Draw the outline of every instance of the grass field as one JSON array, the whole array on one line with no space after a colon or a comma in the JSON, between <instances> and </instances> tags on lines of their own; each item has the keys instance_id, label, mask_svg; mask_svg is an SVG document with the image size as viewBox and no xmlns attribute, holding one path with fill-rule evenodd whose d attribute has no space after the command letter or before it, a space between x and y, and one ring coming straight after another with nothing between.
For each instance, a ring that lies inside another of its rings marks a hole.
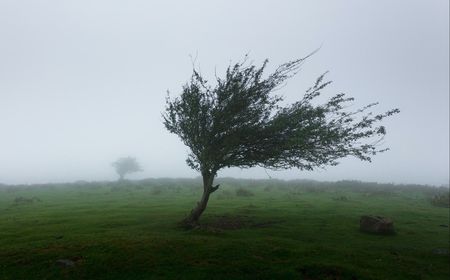
<instances>
[{"instance_id":1,"label":"grass field","mask_svg":"<svg viewBox=\"0 0 450 280\"><path fill-rule=\"evenodd\" d=\"M179 228L177 224L190 210L201 196L200 179L154 179L122 183L84 183L25 186L0 186L0 279L319 279L449 279L449 222L448 189L419 186L405 186L352 182L323 183L308 181L238 180L220 178L221 188L212 195L209 205L202 218L202 227L189 231ZM359 217L366 214L382 215L394 219L396 234L387 236L368 234L359 231ZM432 197L444 193L444 205L432 204ZM70 265L58 264L60 259L72 261Z\"/></svg>"}]
</instances>

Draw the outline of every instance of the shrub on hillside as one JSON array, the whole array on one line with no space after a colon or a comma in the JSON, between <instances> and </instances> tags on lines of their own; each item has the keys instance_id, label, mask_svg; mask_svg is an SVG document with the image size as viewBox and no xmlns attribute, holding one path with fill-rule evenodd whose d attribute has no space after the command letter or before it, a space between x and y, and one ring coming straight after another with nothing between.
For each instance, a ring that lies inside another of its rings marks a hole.
<instances>
[{"instance_id":1,"label":"shrub on hillside","mask_svg":"<svg viewBox=\"0 0 450 280\"><path fill-rule=\"evenodd\" d=\"M236 196L241 197L249 197L254 195L254 193L248 190L241 188L240 188L236 190Z\"/></svg>"},{"instance_id":2,"label":"shrub on hillside","mask_svg":"<svg viewBox=\"0 0 450 280\"><path fill-rule=\"evenodd\" d=\"M439 207L444 207L449 208L450 206L450 193L448 192L444 193L440 193L435 195L431 198L431 203L436 206Z\"/></svg>"},{"instance_id":3,"label":"shrub on hillside","mask_svg":"<svg viewBox=\"0 0 450 280\"><path fill-rule=\"evenodd\" d=\"M229 190L223 190L217 195L217 199L221 199L219 200L226 199L231 199L233 197L233 193Z\"/></svg>"},{"instance_id":4,"label":"shrub on hillside","mask_svg":"<svg viewBox=\"0 0 450 280\"><path fill-rule=\"evenodd\" d=\"M21 196L14 198L14 204L16 205L31 204L35 202L40 202L42 201L38 198L37 197L27 198Z\"/></svg>"},{"instance_id":5,"label":"shrub on hillside","mask_svg":"<svg viewBox=\"0 0 450 280\"><path fill-rule=\"evenodd\" d=\"M164 191L164 187L160 186L157 186L155 187L149 192L153 195L159 195Z\"/></svg>"},{"instance_id":6,"label":"shrub on hillside","mask_svg":"<svg viewBox=\"0 0 450 280\"><path fill-rule=\"evenodd\" d=\"M347 196L341 195L342 196L333 197L332 199L336 201L347 201L349 200Z\"/></svg>"}]
</instances>

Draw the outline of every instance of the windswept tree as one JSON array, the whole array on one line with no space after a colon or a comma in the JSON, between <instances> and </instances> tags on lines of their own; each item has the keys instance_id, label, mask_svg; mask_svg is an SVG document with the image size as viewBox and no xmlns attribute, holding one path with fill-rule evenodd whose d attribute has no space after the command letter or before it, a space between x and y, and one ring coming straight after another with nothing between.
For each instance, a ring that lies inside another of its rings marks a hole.
<instances>
[{"instance_id":1,"label":"windswept tree","mask_svg":"<svg viewBox=\"0 0 450 280\"><path fill-rule=\"evenodd\" d=\"M123 157L112 163L112 165L115 168L116 172L119 176L119 181L125 180L124 179L125 175L128 174L137 172L142 171L142 170L139 164L135 158L131 157Z\"/></svg>"},{"instance_id":2,"label":"windswept tree","mask_svg":"<svg viewBox=\"0 0 450 280\"><path fill-rule=\"evenodd\" d=\"M395 109L379 114L374 114L369 111L378 103L373 103L353 111L346 110L354 99L342 93L333 96L325 103L318 105L312 103L331 82L323 80L326 73L320 76L299 101L286 106L280 106L283 97L272 93L283 86L286 80L295 75L307 57L281 64L272 74L264 75L268 59L259 67L245 61L228 66L224 78L216 77L215 85L210 85L194 67L191 80L184 85L180 96L172 99L167 97L165 111L163 115L165 127L172 133L177 134L190 150L187 160L189 166L201 173L203 180L203 193L201 199L184 221L186 226L196 226L207 205L210 195L218 189L219 185L214 186L213 182L219 170L230 167L248 168L257 166L275 170L294 168L302 170L311 170L329 165L337 165L339 159L349 156L353 156L364 161L371 161L371 157L389 149L378 146L386 133L385 127L378 124L385 118L399 112Z\"/></svg>"}]
</instances>

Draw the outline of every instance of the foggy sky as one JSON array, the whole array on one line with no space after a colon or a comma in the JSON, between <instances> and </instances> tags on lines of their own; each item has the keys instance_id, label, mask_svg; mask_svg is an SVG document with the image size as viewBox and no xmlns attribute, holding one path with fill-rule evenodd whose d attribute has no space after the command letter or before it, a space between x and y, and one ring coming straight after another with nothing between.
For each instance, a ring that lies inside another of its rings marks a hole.
<instances>
[{"instance_id":1,"label":"foggy sky","mask_svg":"<svg viewBox=\"0 0 450 280\"><path fill-rule=\"evenodd\" d=\"M266 171L271 177L280 179L309 178L319 180L334 180L349 179L396 183L449 184L449 0L393 1L332 0L328 1L161 1L38 1L0 0L0 183L36 183L84 180L112 180L117 178L110 163L123 156L135 156L146 170L129 178L162 177L194 177L199 175L188 168L185 162L188 150L175 135L168 133L161 123L167 89L173 97L181 93L181 87L190 77L193 59L204 75L213 78L215 70L220 75L231 61L240 61L247 52L255 63L260 63L266 58L270 59L269 72L280 64L306 55L321 46L321 50L307 61L298 75L290 80L281 92L289 103L298 99L320 74L329 70L328 79L335 81L323 94L329 97L342 91L356 98L354 108L377 101L381 104L374 109L378 113L398 106L402 112L384 122L388 132L383 144L392 150L375 157L371 164L351 158L341 160L341 165L313 172L294 170L276 172ZM220 171L219 176L267 178L266 172L260 168L241 170L234 168Z\"/></svg>"}]
</instances>

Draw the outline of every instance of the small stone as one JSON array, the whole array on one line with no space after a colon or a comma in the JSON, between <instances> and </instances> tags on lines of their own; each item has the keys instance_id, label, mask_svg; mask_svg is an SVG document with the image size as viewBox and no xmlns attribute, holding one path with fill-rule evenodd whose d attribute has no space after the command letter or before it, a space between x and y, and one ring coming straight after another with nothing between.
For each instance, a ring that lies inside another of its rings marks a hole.
<instances>
[{"instance_id":1,"label":"small stone","mask_svg":"<svg viewBox=\"0 0 450 280\"><path fill-rule=\"evenodd\" d=\"M447 248L436 248L432 250L432 253L436 255L449 255L449 249Z\"/></svg>"},{"instance_id":2,"label":"small stone","mask_svg":"<svg viewBox=\"0 0 450 280\"><path fill-rule=\"evenodd\" d=\"M360 219L360 230L364 232L379 234L392 234L395 232L394 229L393 221L390 219L385 217L377 216L362 216Z\"/></svg>"},{"instance_id":3,"label":"small stone","mask_svg":"<svg viewBox=\"0 0 450 280\"><path fill-rule=\"evenodd\" d=\"M59 259L55 262L59 265L63 267L73 267L75 266L75 262L71 260L67 259Z\"/></svg>"}]
</instances>

